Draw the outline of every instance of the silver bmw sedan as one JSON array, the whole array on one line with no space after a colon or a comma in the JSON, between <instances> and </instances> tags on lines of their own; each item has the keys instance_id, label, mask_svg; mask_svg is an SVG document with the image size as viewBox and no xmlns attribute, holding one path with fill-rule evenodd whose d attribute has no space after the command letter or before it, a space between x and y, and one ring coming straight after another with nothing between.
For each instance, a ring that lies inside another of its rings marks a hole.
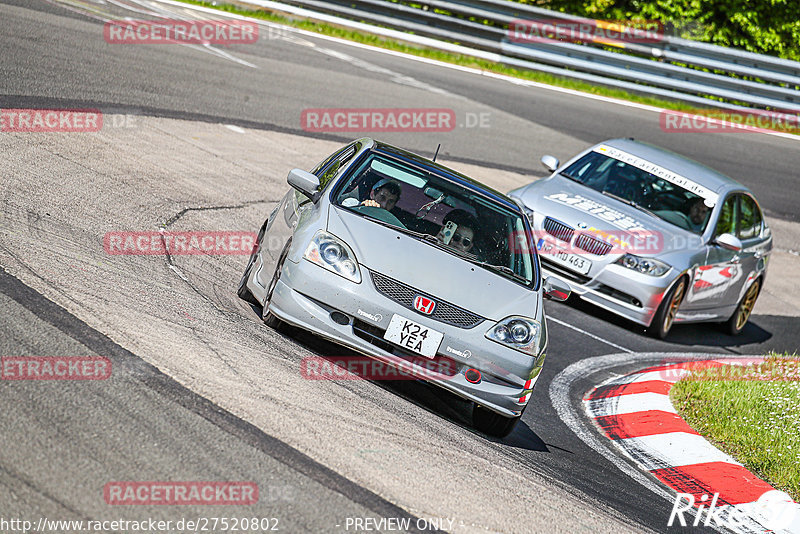
<instances>
[{"instance_id":1,"label":"silver bmw sedan","mask_svg":"<svg viewBox=\"0 0 800 534\"><path fill-rule=\"evenodd\" d=\"M531 219L543 272L568 284L574 293L600 307L645 326L657 337L664 338L675 323L720 322L728 333L736 336L746 325L764 283L772 244L771 231L751 190L714 170L674 153L633 139L616 139L600 143L578 154L563 165L553 156L543 156L542 162L552 175L510 192Z\"/></svg>"}]
</instances>

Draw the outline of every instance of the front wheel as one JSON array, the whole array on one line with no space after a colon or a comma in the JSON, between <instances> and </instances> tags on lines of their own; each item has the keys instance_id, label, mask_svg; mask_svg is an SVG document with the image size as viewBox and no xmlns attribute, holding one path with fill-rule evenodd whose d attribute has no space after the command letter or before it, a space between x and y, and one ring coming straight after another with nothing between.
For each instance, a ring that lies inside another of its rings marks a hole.
<instances>
[{"instance_id":1,"label":"front wheel","mask_svg":"<svg viewBox=\"0 0 800 534\"><path fill-rule=\"evenodd\" d=\"M731 318L725 324L725 331L730 335L735 336L740 334L748 321L756 302L758 296L760 292L761 280L757 279L750 287L743 297Z\"/></svg>"},{"instance_id":2,"label":"front wheel","mask_svg":"<svg viewBox=\"0 0 800 534\"><path fill-rule=\"evenodd\" d=\"M283 265L288 254L291 243L291 239L285 246L277 263L276 268L267 291L266 298L262 310L262 319L267 326L279 332L284 333L288 331L288 325L283 321L269 311L269 305L278 282L280 278Z\"/></svg>"},{"instance_id":3,"label":"front wheel","mask_svg":"<svg viewBox=\"0 0 800 534\"><path fill-rule=\"evenodd\" d=\"M247 282L251 274L252 269L254 265L259 248L264 235L267 223L265 222L260 230L253 248L246 268L237 288L237 294L239 298L255 306L261 306L261 303L255 298L247 287Z\"/></svg>"},{"instance_id":4,"label":"front wheel","mask_svg":"<svg viewBox=\"0 0 800 534\"><path fill-rule=\"evenodd\" d=\"M649 332L655 337L659 339L665 339L673 324L679 307L685 295L686 291L687 281L686 277L681 277L680 279L665 296L660 305L649 328Z\"/></svg>"},{"instance_id":5,"label":"front wheel","mask_svg":"<svg viewBox=\"0 0 800 534\"><path fill-rule=\"evenodd\" d=\"M512 417L506 417L481 406L474 404L472 418L474 427L481 432L490 436L501 438L508 436L513 430L522 416Z\"/></svg>"}]
</instances>

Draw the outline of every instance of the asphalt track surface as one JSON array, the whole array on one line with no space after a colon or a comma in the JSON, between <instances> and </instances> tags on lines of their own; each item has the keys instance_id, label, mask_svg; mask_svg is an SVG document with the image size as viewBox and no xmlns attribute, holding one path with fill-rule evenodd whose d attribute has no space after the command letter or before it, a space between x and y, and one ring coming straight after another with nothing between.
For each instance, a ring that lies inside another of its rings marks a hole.
<instances>
[{"instance_id":1,"label":"asphalt track surface","mask_svg":"<svg viewBox=\"0 0 800 534\"><path fill-rule=\"evenodd\" d=\"M11 2L0 6L0 108L94 108L139 117L141 128L93 141L0 134L4 157L0 259L10 274L0 274L2 355L105 355L114 361L114 375L105 383L1 383L0 509L3 517L81 518L219 516L229 510L111 509L101 499L103 485L110 480L254 480L268 497L244 512L262 517L279 516L287 532L339 531L346 517L447 517L455 519L454 531L577 531L664 530L671 504L634 481L581 440L557 416L546 387L562 369L586 357L622 352L761 354L767 350L794 351L800 346L796 317L756 315L740 338L729 338L703 325L678 327L665 343L646 337L641 329L583 303L548 304L550 343L545 370L520 427L505 441L490 440L468 429L466 408L444 394L416 383L330 382L310 385L299 379L297 369L302 356L334 354L336 349L299 333L290 339L269 330L231 292L247 258L177 258L172 265L104 257L97 243L106 230L154 229L190 206L213 208L176 218L176 228L257 228L283 190L288 164L308 167L328 153L326 141L345 141L348 135L309 135L300 128L300 112L309 107L448 107L465 120L468 113L489 113L491 128L459 128L447 134L386 134L382 138L428 155L441 142L441 158L538 176L538 157L547 152L563 158L600 139L628 135L666 146L728 173L752 187L770 216L798 221L793 173L800 162L797 141L758 135L667 134L659 130L657 114L446 69L307 36L273 39L225 50L253 67L192 46L112 46L102 40L102 22L70 7L42 2ZM263 133L264 151L235 152L220 122ZM632 362L573 382L567 401L579 412L581 394L603 378L638 365ZM115 16L136 16L109 3L101 7ZM295 133L307 139L287 148L274 140L296 139Z\"/></svg>"}]
</instances>

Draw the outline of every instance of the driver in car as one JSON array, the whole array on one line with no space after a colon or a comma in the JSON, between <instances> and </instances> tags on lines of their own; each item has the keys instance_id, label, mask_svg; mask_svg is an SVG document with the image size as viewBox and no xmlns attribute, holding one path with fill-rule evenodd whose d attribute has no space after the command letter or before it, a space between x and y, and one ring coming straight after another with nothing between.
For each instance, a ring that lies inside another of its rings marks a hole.
<instances>
[{"instance_id":1,"label":"driver in car","mask_svg":"<svg viewBox=\"0 0 800 534\"><path fill-rule=\"evenodd\" d=\"M360 203L358 202L357 198L350 197L343 200L342 205L348 207L354 207L359 205L382 208L388 211L393 209L399 199L401 192L400 184L396 181L388 178L384 178L376 183L373 187L370 192L369 198Z\"/></svg>"},{"instance_id":2,"label":"driver in car","mask_svg":"<svg viewBox=\"0 0 800 534\"><path fill-rule=\"evenodd\" d=\"M691 230L697 232L701 231L704 227L709 210L709 208L705 203L704 198L697 198L689 205L688 216Z\"/></svg>"}]
</instances>

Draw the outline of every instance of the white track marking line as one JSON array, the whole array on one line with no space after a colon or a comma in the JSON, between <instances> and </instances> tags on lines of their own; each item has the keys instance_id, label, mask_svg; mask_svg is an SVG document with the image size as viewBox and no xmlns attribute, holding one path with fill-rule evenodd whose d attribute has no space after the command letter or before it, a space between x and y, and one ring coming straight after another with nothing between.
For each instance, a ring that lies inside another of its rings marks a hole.
<instances>
[{"instance_id":1,"label":"white track marking line","mask_svg":"<svg viewBox=\"0 0 800 534\"><path fill-rule=\"evenodd\" d=\"M703 436L682 432L674 432L614 440L614 443L624 450L644 469L649 471L673 467L678 467L711 462L723 462L735 465L742 465L731 457L713 446Z\"/></svg>"},{"instance_id":2,"label":"white track marking line","mask_svg":"<svg viewBox=\"0 0 800 534\"><path fill-rule=\"evenodd\" d=\"M455 95L445 90L420 81L414 78L391 70L335 50L322 47L315 47L314 50L352 65L355 67L374 73L384 75L389 77L390 81L402 85L431 92L440 95L453 97L457 99L464 99L459 95Z\"/></svg>"},{"instance_id":3,"label":"white track marking line","mask_svg":"<svg viewBox=\"0 0 800 534\"><path fill-rule=\"evenodd\" d=\"M593 418L611 415L620 415L655 410L672 413L676 412L674 407L670 401L668 396L658 393L648 392L646 393L641 393L622 395L584 401L586 409Z\"/></svg>"},{"instance_id":4,"label":"white track marking line","mask_svg":"<svg viewBox=\"0 0 800 534\"><path fill-rule=\"evenodd\" d=\"M581 329L570 324L564 321L557 319L551 315L547 315L546 318L547 321L552 321L556 323L579 332L599 341L615 348L623 351L627 353L634 353L634 351L612 342L601 337Z\"/></svg>"},{"instance_id":5,"label":"white track marking line","mask_svg":"<svg viewBox=\"0 0 800 534\"><path fill-rule=\"evenodd\" d=\"M67 0L45 0L50 4L55 5L67 10L75 12L106 23L111 23L121 18L112 19L108 18L109 14L93 8L89 6L79 6ZM236 57L220 49L214 47L209 44L199 45L184 43L176 43L182 46L186 46L242 65L248 67L258 69L258 66ZM162 16L157 11L147 12L125 5L111 1L114 4L136 13L144 14L156 17ZM167 15L172 15L175 19L179 18L178 14L172 12L165 9L161 9L161 13ZM137 4L145 8L149 8L140 1L133 0ZM126 20L130 20L129 16Z\"/></svg>"},{"instance_id":6,"label":"white track marking line","mask_svg":"<svg viewBox=\"0 0 800 534\"><path fill-rule=\"evenodd\" d=\"M342 39L292 27L234 14L227 13L217 10L170 0L151 0L159 3L184 7L184 8L218 14L234 18L256 22L262 25L280 28L287 31L344 45L402 58L418 62L492 78L527 87L533 87L598 101L656 113L673 112L674 110L603 96L522 79L500 74L417 56ZM766 130L752 133L757 133L794 140L800 140L800 135ZM709 121L708 117L681 112L694 119ZM713 105L714 101L709 100L709 105ZM500 56L495 54L499 61ZM463 55L469 55L467 51Z\"/></svg>"},{"instance_id":7,"label":"white track marking line","mask_svg":"<svg viewBox=\"0 0 800 534\"><path fill-rule=\"evenodd\" d=\"M692 373L687 370L679 368L668 369L657 371L642 372L613 379L603 384L604 385L629 384L641 382L654 381L660 381L664 382L675 383L685 376Z\"/></svg>"}]
</instances>

